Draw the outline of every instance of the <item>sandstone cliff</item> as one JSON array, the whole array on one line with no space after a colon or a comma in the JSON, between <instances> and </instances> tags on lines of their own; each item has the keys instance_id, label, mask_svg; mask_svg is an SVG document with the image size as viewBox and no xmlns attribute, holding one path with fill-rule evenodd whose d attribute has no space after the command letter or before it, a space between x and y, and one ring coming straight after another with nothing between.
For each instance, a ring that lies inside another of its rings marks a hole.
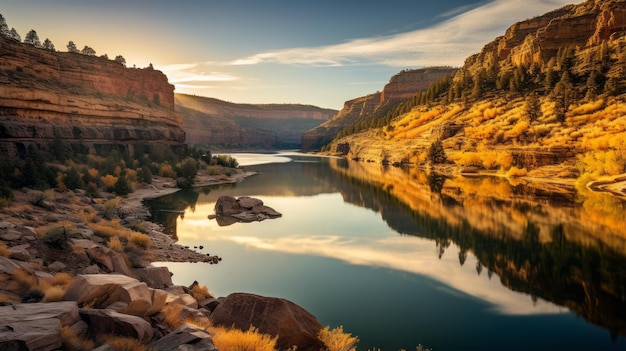
<instances>
[{"instance_id":1,"label":"sandstone cliff","mask_svg":"<svg viewBox=\"0 0 626 351\"><path fill-rule=\"evenodd\" d=\"M436 68L431 68L412 70L405 70L393 76L385 86L382 92L378 92L345 102L344 108L329 121L303 134L302 139L302 151L317 150L332 140L337 133L346 127L368 118L381 117L400 103L412 97L418 92L426 90L432 83L453 72L452 68Z\"/></svg>"},{"instance_id":2,"label":"sandstone cliff","mask_svg":"<svg viewBox=\"0 0 626 351\"><path fill-rule=\"evenodd\" d=\"M610 175L626 171L626 164L623 160L626 148L622 141L626 135L626 2L618 0L590 1L577 5L571 5L513 25L500 37L484 46L481 52L469 57L444 89L437 95L426 99L426 103L415 101L403 105L403 112L382 128L373 128L349 135L334 142L331 148L335 153L351 158L384 163L423 165L430 162L429 149L440 140L448 160L442 166L455 166L457 170L470 166L504 173L513 168L539 176L574 177L582 173Z\"/></svg>"},{"instance_id":3,"label":"sandstone cliff","mask_svg":"<svg viewBox=\"0 0 626 351\"><path fill-rule=\"evenodd\" d=\"M210 98L179 94L175 94L176 110L183 115L184 127L187 137L187 145L199 145L248 148L252 147L273 148L299 148L301 134L305 131L314 127L331 118L338 111L306 105L286 104L237 104Z\"/></svg>"},{"instance_id":4,"label":"sandstone cliff","mask_svg":"<svg viewBox=\"0 0 626 351\"><path fill-rule=\"evenodd\" d=\"M0 139L0 154L11 158L20 156L29 144L36 144L44 149L53 138L61 138L68 144L77 143L87 146L92 153L105 152L114 147L121 147L132 153L135 146L166 142L179 149L183 150L185 137L182 127L182 117L174 111L174 88L163 73L150 68L140 69L128 68L112 60L68 52L55 52L38 48L0 36Z\"/></svg>"}]
</instances>

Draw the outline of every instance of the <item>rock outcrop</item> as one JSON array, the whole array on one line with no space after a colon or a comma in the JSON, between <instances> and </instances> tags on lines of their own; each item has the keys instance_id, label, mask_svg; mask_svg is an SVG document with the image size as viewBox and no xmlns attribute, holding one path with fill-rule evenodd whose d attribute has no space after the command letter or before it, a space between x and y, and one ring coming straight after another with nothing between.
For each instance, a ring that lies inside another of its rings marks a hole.
<instances>
[{"instance_id":1,"label":"rock outcrop","mask_svg":"<svg viewBox=\"0 0 626 351\"><path fill-rule=\"evenodd\" d=\"M184 122L184 128L187 138L187 144L192 145L196 144L235 147L291 148L299 148L302 133L330 119L337 111L308 105L290 104L239 104L227 102L216 99L180 94L175 94L176 111L182 113Z\"/></svg>"},{"instance_id":2,"label":"rock outcrop","mask_svg":"<svg viewBox=\"0 0 626 351\"><path fill-rule=\"evenodd\" d=\"M264 205L263 201L259 199L248 197L241 197L237 199L233 197L223 195L218 198L215 207L215 215L210 215L208 219L216 219L220 226L225 226L233 224L237 222L248 222L261 221L268 219L278 218L283 215L272 208Z\"/></svg>"},{"instance_id":3,"label":"rock outcrop","mask_svg":"<svg viewBox=\"0 0 626 351\"><path fill-rule=\"evenodd\" d=\"M80 145L92 153L106 153L113 148L122 147L132 153L139 146L142 153L149 144L166 142L179 149L183 150L185 137L181 115L174 111L174 88L163 73L150 67L142 69L130 68L106 58L67 52L56 52L39 48L0 36L0 54L2 58L0 65L0 154L12 158L22 156L27 146L33 144L45 149L56 138L62 140L68 145Z\"/></svg>"},{"instance_id":4,"label":"rock outcrop","mask_svg":"<svg viewBox=\"0 0 626 351\"><path fill-rule=\"evenodd\" d=\"M316 351L324 349L324 344L318 339L318 334L322 327L315 317L300 307L285 299L259 296L253 294L235 293L226 297L217 307L210 316L211 321L217 326L232 327L246 331L252 326L258 329L260 333L278 336L277 345L278 349L285 350L297 345L297 350L309 351Z\"/></svg>"},{"instance_id":5,"label":"rock outcrop","mask_svg":"<svg viewBox=\"0 0 626 351\"><path fill-rule=\"evenodd\" d=\"M306 132L302 135L302 151L309 151L318 150L324 145L331 141L339 131L366 118L382 117L394 107L421 91L427 90L430 85L446 75L455 72L453 68L433 67L424 69L404 70L393 76L382 91L347 101L342 109L330 120L313 129Z\"/></svg>"}]
</instances>

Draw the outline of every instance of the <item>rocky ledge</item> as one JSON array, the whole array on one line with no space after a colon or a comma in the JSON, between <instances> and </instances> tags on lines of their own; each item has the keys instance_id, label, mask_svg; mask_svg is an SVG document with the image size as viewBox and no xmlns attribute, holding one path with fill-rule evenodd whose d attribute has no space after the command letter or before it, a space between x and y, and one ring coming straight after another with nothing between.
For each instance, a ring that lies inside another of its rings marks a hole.
<instances>
[{"instance_id":1,"label":"rocky ledge","mask_svg":"<svg viewBox=\"0 0 626 351\"><path fill-rule=\"evenodd\" d=\"M235 328L246 331L253 327L259 332L277 338L276 346L281 350L296 346L298 350L318 350L323 348L317 334L323 328L314 316L288 300L240 293L218 298L212 296L208 289L195 283L188 287L174 285L168 267L155 267L150 262L165 261L216 262L218 257L204 255L177 244L155 224L145 220L148 211L141 205L141 198L158 196L177 191L174 180L156 177L152 184L136 191L124 199L110 212L102 202L114 199L113 195L101 194L102 199L92 199L80 191L55 192L52 198L36 202L41 193L26 189L15 192L15 200L10 208L0 209L0 350L56 350L61 349L84 350L113 350L113 338L129 338L150 350L217 350L216 327ZM137 245L128 251L111 246L111 238L98 231L96 223L104 223L112 216L116 217L112 222L120 224L120 230L130 227L141 228L151 240L143 249ZM263 204L248 198L235 200L241 207L261 208ZM57 238L49 236L53 231L42 232L40 228L63 227ZM238 171L230 179L219 182L242 180L247 174ZM203 184L217 182L205 177Z\"/></svg>"}]
</instances>

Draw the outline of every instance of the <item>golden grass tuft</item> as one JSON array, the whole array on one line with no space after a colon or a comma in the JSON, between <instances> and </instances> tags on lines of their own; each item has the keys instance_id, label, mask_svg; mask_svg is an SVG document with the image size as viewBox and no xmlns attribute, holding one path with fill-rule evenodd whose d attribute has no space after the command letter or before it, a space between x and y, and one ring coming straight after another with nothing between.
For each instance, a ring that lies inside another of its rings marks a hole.
<instances>
[{"instance_id":1,"label":"golden grass tuft","mask_svg":"<svg viewBox=\"0 0 626 351\"><path fill-rule=\"evenodd\" d=\"M151 239L148 235L137 232L131 232L131 233L128 239L130 243L134 244L136 246L144 249L148 249L150 247L151 243Z\"/></svg>"},{"instance_id":2,"label":"golden grass tuft","mask_svg":"<svg viewBox=\"0 0 626 351\"><path fill-rule=\"evenodd\" d=\"M63 346L63 350L74 351L92 350L96 346L94 342L88 339L82 338L77 335L70 327L64 326L59 328L59 333Z\"/></svg>"},{"instance_id":3,"label":"golden grass tuft","mask_svg":"<svg viewBox=\"0 0 626 351\"><path fill-rule=\"evenodd\" d=\"M204 286L197 284L192 284L191 289L193 296L197 301L201 301L214 296L209 290L206 286Z\"/></svg>"},{"instance_id":4,"label":"golden grass tuft","mask_svg":"<svg viewBox=\"0 0 626 351\"><path fill-rule=\"evenodd\" d=\"M118 252L123 252L124 250L124 246L119 238L120 237L115 236L113 237L111 237L107 245L111 250Z\"/></svg>"},{"instance_id":5,"label":"golden grass tuft","mask_svg":"<svg viewBox=\"0 0 626 351\"><path fill-rule=\"evenodd\" d=\"M46 302L55 302L62 301L67 289L62 286L52 286L45 290L43 301Z\"/></svg>"},{"instance_id":6,"label":"golden grass tuft","mask_svg":"<svg viewBox=\"0 0 626 351\"><path fill-rule=\"evenodd\" d=\"M172 303L165 306L161 311L164 315L164 321L165 325L169 327L170 330L174 330L182 326L184 322L181 317L182 307L180 304Z\"/></svg>"},{"instance_id":7,"label":"golden grass tuft","mask_svg":"<svg viewBox=\"0 0 626 351\"><path fill-rule=\"evenodd\" d=\"M0 242L0 256L5 257L9 257L10 253L8 249L8 248L4 242Z\"/></svg>"},{"instance_id":8,"label":"golden grass tuft","mask_svg":"<svg viewBox=\"0 0 626 351\"><path fill-rule=\"evenodd\" d=\"M19 284L22 289L27 290L34 290L39 288L38 279L22 268L16 270L12 275L12 279Z\"/></svg>"},{"instance_id":9,"label":"golden grass tuft","mask_svg":"<svg viewBox=\"0 0 626 351\"><path fill-rule=\"evenodd\" d=\"M48 280L48 284L55 286L69 287L73 282L74 278L71 274L67 273L57 273L55 276Z\"/></svg>"},{"instance_id":10,"label":"golden grass tuft","mask_svg":"<svg viewBox=\"0 0 626 351\"><path fill-rule=\"evenodd\" d=\"M318 336L320 340L324 343L328 351L352 351L356 350L355 344L359 341L357 337L354 337L349 333L344 332L343 327L344 326L340 326L331 330L329 326L327 326L319 332Z\"/></svg>"},{"instance_id":11,"label":"golden grass tuft","mask_svg":"<svg viewBox=\"0 0 626 351\"><path fill-rule=\"evenodd\" d=\"M3 293L0 292L0 302L7 303L15 303L20 301L14 297L7 294Z\"/></svg>"},{"instance_id":12,"label":"golden grass tuft","mask_svg":"<svg viewBox=\"0 0 626 351\"><path fill-rule=\"evenodd\" d=\"M228 329L221 327L212 327L211 331L213 342L216 348L221 351L275 351L277 338L269 335L260 333L257 328L251 327L248 331L244 331L237 329Z\"/></svg>"}]
</instances>

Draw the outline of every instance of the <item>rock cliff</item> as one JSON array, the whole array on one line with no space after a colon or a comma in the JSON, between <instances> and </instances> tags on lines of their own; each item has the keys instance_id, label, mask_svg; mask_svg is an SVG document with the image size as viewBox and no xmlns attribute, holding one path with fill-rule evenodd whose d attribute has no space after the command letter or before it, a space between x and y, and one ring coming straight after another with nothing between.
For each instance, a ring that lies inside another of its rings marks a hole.
<instances>
[{"instance_id":1,"label":"rock cliff","mask_svg":"<svg viewBox=\"0 0 626 351\"><path fill-rule=\"evenodd\" d=\"M404 70L393 76L385 86L382 92L378 92L345 102L343 109L330 120L315 128L304 133L302 137L302 151L317 150L332 140L336 134L344 128L369 117L381 117L400 103L412 97L418 92L426 90L432 83L453 72L452 68L436 68L431 68L412 70Z\"/></svg>"},{"instance_id":2,"label":"rock cliff","mask_svg":"<svg viewBox=\"0 0 626 351\"><path fill-rule=\"evenodd\" d=\"M53 138L61 138L68 144L76 143L87 146L92 153L105 152L114 147L121 147L130 152L138 145L166 142L178 149L184 148L185 135L182 126L182 118L174 109L174 88L163 73L150 67L142 69L128 68L121 64L105 58L66 52L54 52L25 44L0 36L0 139L0 154L11 158L18 157L30 143L45 148Z\"/></svg>"},{"instance_id":3,"label":"rock cliff","mask_svg":"<svg viewBox=\"0 0 626 351\"><path fill-rule=\"evenodd\" d=\"M570 5L512 25L503 35L486 44L480 52L467 58L452 80L433 97L424 97L425 102L411 100L403 105L403 111L381 128L363 129L334 141L330 149L337 154L356 159L382 163L424 165L429 162L429 148L439 139L447 156L447 164L464 167L477 166L482 169L506 171L514 167L539 175L578 176L582 166L583 172L616 173L600 169L593 160L606 154L622 154L624 149L616 140L623 140L626 132L624 127L626 80L626 2L619 0L589 1L576 5ZM507 161L491 162L494 155L506 155ZM617 159L615 167L618 171L623 164ZM549 166L563 167L556 171ZM606 140L615 140L610 146Z\"/></svg>"},{"instance_id":4,"label":"rock cliff","mask_svg":"<svg viewBox=\"0 0 626 351\"><path fill-rule=\"evenodd\" d=\"M249 147L275 148L299 148L301 135L305 131L310 129L331 118L337 111L308 105L286 104L237 104L210 98L179 94L175 94L176 110L183 115L184 127L187 137L187 145L202 145L251 148Z\"/></svg>"}]
</instances>

